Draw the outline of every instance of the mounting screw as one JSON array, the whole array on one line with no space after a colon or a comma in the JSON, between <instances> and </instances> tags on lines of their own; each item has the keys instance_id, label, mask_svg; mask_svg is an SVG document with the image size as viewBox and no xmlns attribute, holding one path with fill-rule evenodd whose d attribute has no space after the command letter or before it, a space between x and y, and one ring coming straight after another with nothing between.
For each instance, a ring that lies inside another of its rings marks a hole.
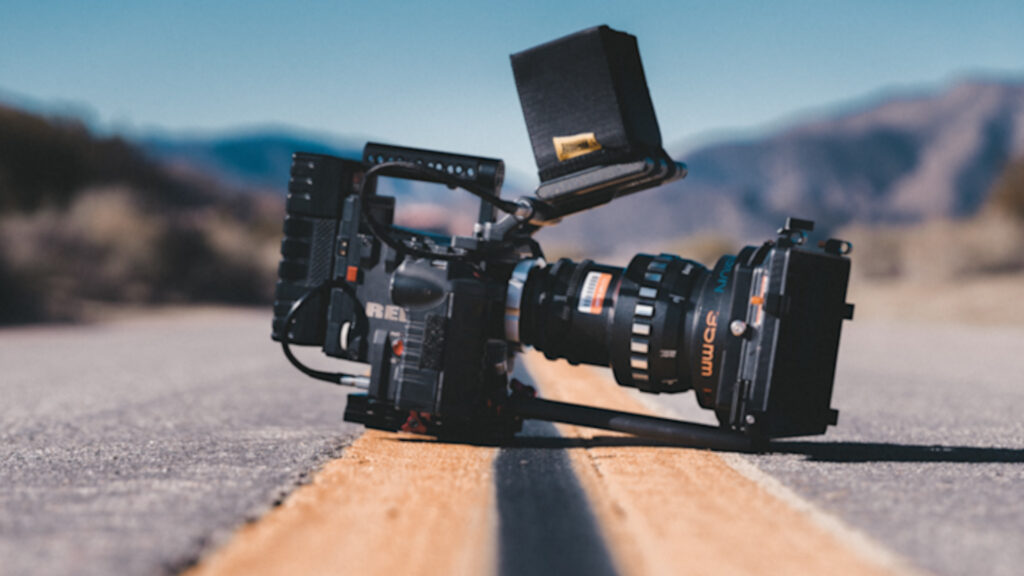
<instances>
[{"instance_id":1,"label":"mounting screw","mask_svg":"<svg viewBox=\"0 0 1024 576\"><path fill-rule=\"evenodd\" d=\"M522 222L526 221L533 217L535 210L533 204L526 198L520 198L515 202L517 206L513 216L517 221Z\"/></svg>"},{"instance_id":2,"label":"mounting screw","mask_svg":"<svg viewBox=\"0 0 1024 576\"><path fill-rule=\"evenodd\" d=\"M747 331L749 326L745 321L741 320L733 320L730 324L730 330L733 335L737 337L742 337Z\"/></svg>"}]
</instances>

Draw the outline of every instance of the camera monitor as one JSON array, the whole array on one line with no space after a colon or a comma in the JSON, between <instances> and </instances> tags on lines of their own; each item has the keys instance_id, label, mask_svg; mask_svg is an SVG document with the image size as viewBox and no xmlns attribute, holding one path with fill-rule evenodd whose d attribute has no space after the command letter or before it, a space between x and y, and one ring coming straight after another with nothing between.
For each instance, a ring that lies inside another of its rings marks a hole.
<instances>
[{"instance_id":1,"label":"camera monitor","mask_svg":"<svg viewBox=\"0 0 1024 576\"><path fill-rule=\"evenodd\" d=\"M543 215L550 220L606 203L619 196L649 188L686 175L685 166L672 161L663 149L660 132L648 89L635 36L599 25L510 56L513 71L541 182L536 196L549 206Z\"/></svg>"}]
</instances>

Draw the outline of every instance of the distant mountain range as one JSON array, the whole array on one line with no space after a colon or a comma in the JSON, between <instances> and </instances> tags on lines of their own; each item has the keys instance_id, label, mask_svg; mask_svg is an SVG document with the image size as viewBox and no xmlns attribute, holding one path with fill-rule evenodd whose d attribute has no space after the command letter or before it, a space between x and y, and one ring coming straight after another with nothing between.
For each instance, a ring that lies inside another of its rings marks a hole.
<instances>
[{"instance_id":1,"label":"distant mountain range","mask_svg":"<svg viewBox=\"0 0 1024 576\"><path fill-rule=\"evenodd\" d=\"M865 106L786 128L759 138L714 144L692 151L679 158L690 166L687 179L616 202L617 209L600 208L571 218L541 235L563 242L584 243L599 252L708 230L746 242L769 233L789 215L815 219L826 231L850 223L879 222L911 222L940 217L961 217L977 211L1007 160L1024 155L1024 81L965 81L941 91L892 97ZM290 152L302 150L359 157L360 148L314 137L298 137L282 132L266 132L216 139L153 139L140 142L153 158L214 173L234 185L277 192L287 178Z\"/></svg>"},{"instance_id":2,"label":"distant mountain range","mask_svg":"<svg viewBox=\"0 0 1024 576\"><path fill-rule=\"evenodd\" d=\"M622 200L620 210L597 210L568 220L551 231L551 236L567 240L576 237L606 239L599 248L611 248L612 241L638 245L693 232L712 231L743 241L755 240L779 226L788 215L814 219L825 232L850 223L913 222L942 217L955 218L970 215L980 207L1007 161L1024 155L1024 82L964 82L938 93L893 98L859 109L801 124L761 138L716 144L692 151L679 158L690 167L687 179Z\"/></svg>"},{"instance_id":3,"label":"distant mountain range","mask_svg":"<svg viewBox=\"0 0 1024 576\"><path fill-rule=\"evenodd\" d=\"M183 137L165 136L145 138L138 142L151 158L178 168L203 172L218 178L230 186L255 192L279 194L288 180L292 153L299 151L357 158L361 156L362 146L326 136L301 134L283 129L258 130L220 136L206 137Z\"/></svg>"}]
</instances>

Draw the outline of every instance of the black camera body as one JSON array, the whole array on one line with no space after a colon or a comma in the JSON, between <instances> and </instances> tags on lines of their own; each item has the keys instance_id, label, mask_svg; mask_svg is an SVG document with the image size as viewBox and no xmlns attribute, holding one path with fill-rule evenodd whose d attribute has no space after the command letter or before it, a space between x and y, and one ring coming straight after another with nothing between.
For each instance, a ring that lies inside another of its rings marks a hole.
<instances>
[{"instance_id":1,"label":"black camera body","mask_svg":"<svg viewBox=\"0 0 1024 576\"><path fill-rule=\"evenodd\" d=\"M502 334L507 279L519 255L511 251L492 250L500 245L477 238L452 238L418 232L412 233L423 250L443 253L456 241L475 251L489 250L486 261L450 261L404 255L376 237L363 216L365 209L379 226L392 227L395 198L377 195L371 182L363 181L364 166L400 159L435 170L435 164L472 177L497 194L503 173L502 161L372 144L365 148L363 162L310 154L294 155L275 311L274 338L281 340L286 316L297 299L318 286L331 287L316 292L292 323L289 343L319 345L327 355L370 365L366 396L355 395L349 401L346 417L373 427L394 430L403 426L462 434L471 428L474 435L509 435L514 418L500 418L497 410L505 401L507 384L504 365L511 352ZM484 202L480 224L493 223L493 210ZM307 206L331 207L315 214L303 209ZM334 286L335 282L343 283L350 291Z\"/></svg>"},{"instance_id":2,"label":"black camera body","mask_svg":"<svg viewBox=\"0 0 1024 576\"><path fill-rule=\"evenodd\" d=\"M272 332L293 364L312 377L365 388L365 393L350 395L344 419L383 429L426 433L472 441L499 441L518 432L524 417L563 421L716 448L743 448L768 438L823 433L839 414L830 405L842 320L852 318L853 306L846 303L850 244L830 239L814 250L803 246L812 222L790 218L777 238L720 259L713 269L673 255L638 255L624 268L564 259L548 264L532 234L564 217L686 175L686 169L663 152L634 37L599 26L512 56L513 66L542 182L535 195L512 202L499 197L505 168L501 160L369 143L359 160L301 153L293 156ZM509 375L515 354L528 344L551 358L611 367L619 384L654 393L694 391L701 406L716 411L720 428L541 400ZM394 226L395 198L377 193L380 176L440 183L469 191L482 200L477 223L466 236L450 236ZM289 351L294 344L320 346L326 355L362 364L362 373L329 373L307 367Z\"/></svg>"}]
</instances>

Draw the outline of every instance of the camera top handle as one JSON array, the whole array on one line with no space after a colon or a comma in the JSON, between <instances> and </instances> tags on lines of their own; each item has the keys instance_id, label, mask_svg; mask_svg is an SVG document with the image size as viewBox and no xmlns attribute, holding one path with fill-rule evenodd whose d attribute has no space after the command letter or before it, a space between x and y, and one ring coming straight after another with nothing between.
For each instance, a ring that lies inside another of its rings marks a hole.
<instances>
[{"instance_id":1,"label":"camera top handle","mask_svg":"<svg viewBox=\"0 0 1024 576\"><path fill-rule=\"evenodd\" d=\"M495 221L495 212L504 178L505 167L503 160L411 148L370 142L363 148L363 166L370 167L385 164L393 166L386 175L407 179L438 183L453 187L461 187L482 198L479 220L481 224Z\"/></svg>"}]
</instances>

